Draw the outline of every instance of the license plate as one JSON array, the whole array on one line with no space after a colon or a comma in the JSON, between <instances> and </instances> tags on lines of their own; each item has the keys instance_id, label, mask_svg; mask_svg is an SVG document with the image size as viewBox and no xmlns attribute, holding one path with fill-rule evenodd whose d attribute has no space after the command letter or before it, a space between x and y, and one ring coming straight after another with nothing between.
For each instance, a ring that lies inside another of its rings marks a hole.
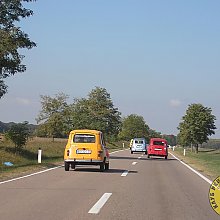
<instances>
[{"instance_id":1,"label":"license plate","mask_svg":"<svg viewBox=\"0 0 220 220\"><path fill-rule=\"evenodd\" d=\"M155 148L155 151L162 151L162 149L160 148Z\"/></svg>"},{"instance_id":2,"label":"license plate","mask_svg":"<svg viewBox=\"0 0 220 220\"><path fill-rule=\"evenodd\" d=\"M91 150L78 150L80 149L76 150L76 153L79 154L91 154Z\"/></svg>"}]
</instances>

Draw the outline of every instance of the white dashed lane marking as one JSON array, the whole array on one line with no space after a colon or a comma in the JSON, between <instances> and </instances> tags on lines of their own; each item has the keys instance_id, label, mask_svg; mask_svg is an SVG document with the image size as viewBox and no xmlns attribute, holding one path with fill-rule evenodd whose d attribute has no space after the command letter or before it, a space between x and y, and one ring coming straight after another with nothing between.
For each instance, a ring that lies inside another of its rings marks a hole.
<instances>
[{"instance_id":1,"label":"white dashed lane marking","mask_svg":"<svg viewBox=\"0 0 220 220\"><path fill-rule=\"evenodd\" d=\"M112 194L113 193L104 193L103 195L96 203L89 211L88 213L91 214L97 214L99 213L101 209L105 204Z\"/></svg>"},{"instance_id":2,"label":"white dashed lane marking","mask_svg":"<svg viewBox=\"0 0 220 220\"><path fill-rule=\"evenodd\" d=\"M136 165L137 163L138 162L133 162L132 165Z\"/></svg>"},{"instance_id":3,"label":"white dashed lane marking","mask_svg":"<svg viewBox=\"0 0 220 220\"><path fill-rule=\"evenodd\" d=\"M127 175L129 171L127 170L125 170L122 174L121 176L123 177L127 176Z\"/></svg>"}]
</instances>

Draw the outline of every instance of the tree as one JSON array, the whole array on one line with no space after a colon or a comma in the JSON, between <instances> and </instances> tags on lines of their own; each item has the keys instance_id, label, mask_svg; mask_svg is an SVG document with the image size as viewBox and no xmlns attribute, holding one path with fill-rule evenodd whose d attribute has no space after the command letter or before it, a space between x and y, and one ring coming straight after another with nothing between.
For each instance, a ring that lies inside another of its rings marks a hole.
<instances>
[{"instance_id":1,"label":"tree","mask_svg":"<svg viewBox=\"0 0 220 220\"><path fill-rule=\"evenodd\" d=\"M30 49L36 46L34 42L29 39L28 35L21 30L21 28L15 25L23 18L29 17L29 16L33 15L33 11L23 7L22 2L32 2L36 0L0 0L0 40L1 38L0 45L0 99L7 91L7 86L4 81L4 79L17 73L26 71L26 66L22 62L24 55L19 54L20 49Z\"/></svg>"},{"instance_id":2,"label":"tree","mask_svg":"<svg viewBox=\"0 0 220 220\"><path fill-rule=\"evenodd\" d=\"M143 137L147 139L149 142L149 133L150 129L148 125L145 122L143 117L135 114L132 114L122 119L122 129L120 133L119 134L119 138L123 140L129 140L135 137Z\"/></svg>"},{"instance_id":3,"label":"tree","mask_svg":"<svg viewBox=\"0 0 220 220\"><path fill-rule=\"evenodd\" d=\"M161 138L162 137L161 133L156 131L152 129L149 129L149 138Z\"/></svg>"},{"instance_id":4,"label":"tree","mask_svg":"<svg viewBox=\"0 0 220 220\"><path fill-rule=\"evenodd\" d=\"M198 145L208 141L209 140L208 136L215 134L214 130L216 129L215 123L216 117L210 113L212 112L211 108L205 107L201 104L190 104L188 108L185 116L183 116L178 128L180 132L178 136L178 140L185 145L190 143L191 145L195 147L196 151L197 154L198 152Z\"/></svg>"},{"instance_id":5,"label":"tree","mask_svg":"<svg viewBox=\"0 0 220 220\"><path fill-rule=\"evenodd\" d=\"M20 152L22 148L26 143L28 139L29 134L28 123L29 122L22 122L24 123L20 123L12 125L6 134L6 137L10 139L15 145L15 153Z\"/></svg>"},{"instance_id":6,"label":"tree","mask_svg":"<svg viewBox=\"0 0 220 220\"><path fill-rule=\"evenodd\" d=\"M120 130L121 122L121 116L120 118L121 113L118 110L118 108L115 108L109 94L105 88L96 87L96 88L92 90L89 94L88 101L88 108L91 118L92 118L91 125L93 127L104 132L108 137L113 136L117 136Z\"/></svg>"},{"instance_id":7,"label":"tree","mask_svg":"<svg viewBox=\"0 0 220 220\"><path fill-rule=\"evenodd\" d=\"M53 99L53 97L41 95L41 101L42 109L36 119L37 123L42 123L40 126L40 132L44 131L48 137L49 136L53 138L54 141L54 137L60 137L65 136L66 131L66 127L69 122L68 119L68 113L67 115L68 110L68 106L67 101L68 95L67 95L63 93L58 93Z\"/></svg>"},{"instance_id":8,"label":"tree","mask_svg":"<svg viewBox=\"0 0 220 220\"><path fill-rule=\"evenodd\" d=\"M71 118L72 116L73 125L74 129L86 129L84 128L90 129L94 129L91 124L91 123L93 119L92 117L91 119L91 115L89 111L88 100L85 98L80 98L82 99L75 98L73 104L71 105L72 111Z\"/></svg>"},{"instance_id":9,"label":"tree","mask_svg":"<svg viewBox=\"0 0 220 220\"><path fill-rule=\"evenodd\" d=\"M72 114L73 112L73 117L72 121L74 122L74 128L80 128L95 129L100 130L104 132L107 138L116 138L120 130L121 122L121 116L120 118L121 113L115 108L111 99L110 95L105 88L96 87L88 94L88 98L76 99L74 100L74 104L72 105L73 109Z\"/></svg>"}]
</instances>

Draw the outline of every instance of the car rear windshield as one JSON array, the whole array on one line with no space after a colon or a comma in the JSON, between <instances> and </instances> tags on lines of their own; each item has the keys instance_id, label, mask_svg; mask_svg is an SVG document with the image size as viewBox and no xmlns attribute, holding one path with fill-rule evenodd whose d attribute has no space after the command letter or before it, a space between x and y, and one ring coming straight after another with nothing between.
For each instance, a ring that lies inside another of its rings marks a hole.
<instances>
[{"instance_id":1,"label":"car rear windshield","mask_svg":"<svg viewBox=\"0 0 220 220\"><path fill-rule=\"evenodd\" d=\"M166 144L162 141L155 141L154 140L153 145L164 146Z\"/></svg>"},{"instance_id":2,"label":"car rear windshield","mask_svg":"<svg viewBox=\"0 0 220 220\"><path fill-rule=\"evenodd\" d=\"M78 143L95 143L95 137L94 135L82 134L75 134L73 140L73 142Z\"/></svg>"},{"instance_id":3,"label":"car rear windshield","mask_svg":"<svg viewBox=\"0 0 220 220\"><path fill-rule=\"evenodd\" d=\"M135 140L135 143L138 144L143 144L144 143L143 140Z\"/></svg>"}]
</instances>

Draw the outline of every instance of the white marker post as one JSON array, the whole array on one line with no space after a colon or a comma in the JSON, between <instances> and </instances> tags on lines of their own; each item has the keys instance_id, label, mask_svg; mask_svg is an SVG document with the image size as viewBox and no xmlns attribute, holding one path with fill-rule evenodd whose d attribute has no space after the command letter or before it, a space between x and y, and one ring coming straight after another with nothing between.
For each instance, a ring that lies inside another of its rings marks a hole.
<instances>
[{"instance_id":1,"label":"white marker post","mask_svg":"<svg viewBox=\"0 0 220 220\"><path fill-rule=\"evenodd\" d=\"M42 163L41 162L42 151L41 148L39 148L38 153L38 163Z\"/></svg>"},{"instance_id":2,"label":"white marker post","mask_svg":"<svg viewBox=\"0 0 220 220\"><path fill-rule=\"evenodd\" d=\"M186 149L184 149L184 157L186 154Z\"/></svg>"},{"instance_id":3,"label":"white marker post","mask_svg":"<svg viewBox=\"0 0 220 220\"><path fill-rule=\"evenodd\" d=\"M175 150L175 146L173 146L173 152Z\"/></svg>"},{"instance_id":4,"label":"white marker post","mask_svg":"<svg viewBox=\"0 0 220 220\"><path fill-rule=\"evenodd\" d=\"M125 145L123 142L123 150Z\"/></svg>"}]
</instances>

